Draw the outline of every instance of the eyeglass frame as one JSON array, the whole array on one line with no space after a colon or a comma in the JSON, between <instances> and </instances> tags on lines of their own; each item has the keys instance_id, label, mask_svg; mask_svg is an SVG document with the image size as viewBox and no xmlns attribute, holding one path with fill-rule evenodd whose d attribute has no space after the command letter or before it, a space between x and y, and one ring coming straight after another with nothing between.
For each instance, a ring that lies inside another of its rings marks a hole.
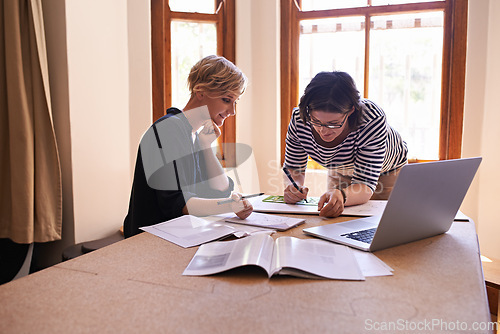
<instances>
[{"instance_id":1,"label":"eyeglass frame","mask_svg":"<svg viewBox=\"0 0 500 334\"><path fill-rule=\"evenodd\" d=\"M348 118L349 114L350 113L346 113L344 118L342 122L339 124L332 124L330 125L316 121L313 121L311 116L310 114L310 110L309 106L306 106L306 108L307 122L314 126L323 127L330 129L337 129L342 128Z\"/></svg>"}]
</instances>

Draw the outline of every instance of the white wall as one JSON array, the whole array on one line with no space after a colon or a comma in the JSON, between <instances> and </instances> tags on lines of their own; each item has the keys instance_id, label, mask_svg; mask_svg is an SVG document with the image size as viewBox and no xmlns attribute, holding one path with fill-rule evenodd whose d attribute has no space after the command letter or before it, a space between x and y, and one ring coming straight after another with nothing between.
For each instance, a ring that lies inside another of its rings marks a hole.
<instances>
[{"instance_id":1,"label":"white wall","mask_svg":"<svg viewBox=\"0 0 500 334\"><path fill-rule=\"evenodd\" d=\"M148 129L152 122L152 87L151 54L151 23L150 14L151 10L150 6L151 0L128 0L128 27L127 31L128 35L128 67L129 71L128 80L129 115L130 147L130 182L127 186L131 187L137 151L142 134Z\"/></svg>"},{"instance_id":2,"label":"white wall","mask_svg":"<svg viewBox=\"0 0 500 334\"><path fill-rule=\"evenodd\" d=\"M482 139L480 135L484 118L485 103L486 65L486 59L488 32L488 14L489 0L481 1L469 2L468 41L466 68L466 80L464 121L462 151L462 156L467 157L480 156ZM468 192L461 209L478 223L479 187L479 181L482 169L481 167Z\"/></svg>"},{"instance_id":3,"label":"white wall","mask_svg":"<svg viewBox=\"0 0 500 334\"><path fill-rule=\"evenodd\" d=\"M131 178L136 149L132 143L138 141L138 134L142 132L151 118L150 94L151 88L149 56L149 1L139 1L128 3L122 0L66 0L68 77L71 127L73 175L73 187L75 243L103 237L113 233L119 229L127 212ZM129 42L138 40L137 33L144 42L139 44L142 49L134 53ZM138 27L128 28L128 13L135 23L142 22ZM143 75L137 74L138 70L145 71Z\"/></svg>"},{"instance_id":4,"label":"white wall","mask_svg":"<svg viewBox=\"0 0 500 334\"><path fill-rule=\"evenodd\" d=\"M473 187L463 207L463 211L473 217L477 225L481 251L486 256L500 259L500 245L498 238L500 231L497 206L500 201L500 196L498 191L500 184L497 171L500 164L500 150L497 146L500 142L500 114L497 99L497 90L500 85L500 47L498 43L498 34L500 34L500 24L497 19L500 14L500 2L493 0L478 0L469 2L469 26L465 107L465 119L463 145L463 156L483 156L483 161Z\"/></svg>"},{"instance_id":5,"label":"white wall","mask_svg":"<svg viewBox=\"0 0 500 334\"><path fill-rule=\"evenodd\" d=\"M279 92L280 79L279 74L279 0L236 0L236 65L249 77L249 86L238 104L236 134L238 142L250 145L253 149L258 175L255 172L244 176L252 178L254 187L249 190L244 188L245 192L261 191L272 194L280 191L282 184L279 168L280 159L279 154L279 143L280 139L279 124L280 97Z\"/></svg>"}]
</instances>

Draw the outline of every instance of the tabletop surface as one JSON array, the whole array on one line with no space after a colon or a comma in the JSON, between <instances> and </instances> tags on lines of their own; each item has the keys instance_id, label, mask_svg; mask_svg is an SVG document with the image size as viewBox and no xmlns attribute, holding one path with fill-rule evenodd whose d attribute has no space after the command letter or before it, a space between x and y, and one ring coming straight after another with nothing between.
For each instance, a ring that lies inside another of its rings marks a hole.
<instances>
[{"instance_id":1,"label":"tabletop surface","mask_svg":"<svg viewBox=\"0 0 500 334\"><path fill-rule=\"evenodd\" d=\"M216 275L199 277L182 276L183 271L196 251L197 247L185 249L150 234L144 233L0 286L0 333L35 332L39 333L78 332L166 332L246 333L261 332L356 333L379 330L391 326L404 332L420 326L419 332L430 332L454 326L469 330L476 323L490 321L476 232L473 222L455 222L446 234L376 252L378 257L394 269L394 276L368 277L364 281L317 280L283 276L268 278L264 271L255 267L243 267ZM325 219L315 216L301 216L307 219L306 223L289 231L276 233L273 238L285 235L308 238L301 230L313 226L345 220L350 218Z\"/></svg>"}]
</instances>

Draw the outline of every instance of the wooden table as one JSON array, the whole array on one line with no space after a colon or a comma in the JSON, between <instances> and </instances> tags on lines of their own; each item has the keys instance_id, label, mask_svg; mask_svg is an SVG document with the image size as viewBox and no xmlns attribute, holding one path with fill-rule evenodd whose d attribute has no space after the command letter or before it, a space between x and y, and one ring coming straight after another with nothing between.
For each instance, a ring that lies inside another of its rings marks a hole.
<instances>
[{"instance_id":1,"label":"wooden table","mask_svg":"<svg viewBox=\"0 0 500 334\"><path fill-rule=\"evenodd\" d=\"M455 222L447 234L376 252L377 256L394 269L394 276L380 277L369 277L364 281L315 280L283 276L268 279L264 271L251 267L241 268L213 276L189 277L181 275L197 248L185 249L149 234L144 233L0 286L0 333L73 333L84 332L107 333L178 333L358 333L393 327L404 332L428 332L454 328L472 330L474 325L486 326L490 320L475 228L473 222ZM315 216L307 216L307 223L275 236L290 235L305 238L302 228L340 221L347 218L325 220ZM492 332L485 329L477 332Z\"/></svg>"}]
</instances>

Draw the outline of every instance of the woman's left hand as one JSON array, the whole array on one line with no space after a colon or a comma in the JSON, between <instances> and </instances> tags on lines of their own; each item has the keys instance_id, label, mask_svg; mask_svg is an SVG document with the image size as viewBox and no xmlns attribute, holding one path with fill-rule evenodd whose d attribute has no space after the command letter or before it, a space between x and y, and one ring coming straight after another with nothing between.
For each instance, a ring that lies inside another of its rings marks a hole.
<instances>
[{"instance_id":1,"label":"woman's left hand","mask_svg":"<svg viewBox=\"0 0 500 334\"><path fill-rule=\"evenodd\" d=\"M211 146L212 142L216 140L221 134L221 131L217 125L210 119L203 123L203 127L199 133L198 136L200 143L203 149L209 148Z\"/></svg>"},{"instance_id":2,"label":"woman's left hand","mask_svg":"<svg viewBox=\"0 0 500 334\"><path fill-rule=\"evenodd\" d=\"M337 189L333 189L328 191L321 196L318 203L318 207L319 215L325 217L337 217L343 212L344 208L344 200L341 191Z\"/></svg>"}]
</instances>

